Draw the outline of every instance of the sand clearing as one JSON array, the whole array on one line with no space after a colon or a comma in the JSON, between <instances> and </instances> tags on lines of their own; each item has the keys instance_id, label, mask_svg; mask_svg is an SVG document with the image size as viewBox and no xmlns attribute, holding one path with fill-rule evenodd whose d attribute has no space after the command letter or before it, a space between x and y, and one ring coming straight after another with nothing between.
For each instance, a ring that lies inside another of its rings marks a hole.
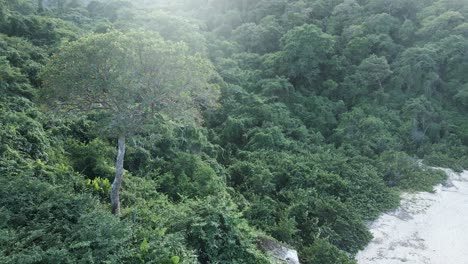
<instances>
[{"instance_id":1,"label":"sand clearing","mask_svg":"<svg viewBox=\"0 0 468 264\"><path fill-rule=\"evenodd\" d=\"M394 211L385 214L371 224L370 228L374 238L368 246L356 256L359 264L368 264L372 263L381 264L468 264L468 170L461 174L456 174L447 169L442 169L450 175L447 184L435 187L436 193L426 193L404 194L402 198L401 207Z\"/></svg>"}]
</instances>

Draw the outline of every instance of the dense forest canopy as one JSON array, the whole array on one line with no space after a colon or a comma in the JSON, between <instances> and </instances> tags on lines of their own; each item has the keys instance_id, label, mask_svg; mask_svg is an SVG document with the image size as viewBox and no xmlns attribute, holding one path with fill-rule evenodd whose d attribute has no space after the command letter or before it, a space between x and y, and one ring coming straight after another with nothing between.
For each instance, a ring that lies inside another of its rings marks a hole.
<instances>
[{"instance_id":1,"label":"dense forest canopy","mask_svg":"<svg viewBox=\"0 0 468 264\"><path fill-rule=\"evenodd\" d=\"M365 223L398 205L400 191L429 191L446 176L419 164L449 167L460 171L468 166L468 2L463 0L150 0L0 0L0 263L269 263L272 259L257 247L260 238L270 238L298 250L301 263L355 263L354 255L372 239ZM124 168L125 177L120 194L120 218L111 213L110 193L116 174L117 137L127 135Z\"/></svg>"}]
</instances>

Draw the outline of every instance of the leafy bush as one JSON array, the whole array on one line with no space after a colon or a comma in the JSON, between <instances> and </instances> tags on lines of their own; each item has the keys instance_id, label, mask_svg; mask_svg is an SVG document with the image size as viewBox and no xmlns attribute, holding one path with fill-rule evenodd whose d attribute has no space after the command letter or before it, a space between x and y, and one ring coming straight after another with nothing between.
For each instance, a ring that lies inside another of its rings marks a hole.
<instances>
[{"instance_id":1,"label":"leafy bush","mask_svg":"<svg viewBox=\"0 0 468 264\"><path fill-rule=\"evenodd\" d=\"M421 164L419 160L412 158L406 154L401 152L386 152L381 157L381 166L380 170L382 171L384 179L387 185L399 187L404 190L416 190L431 191L433 190L433 186L440 183L446 179L446 175L439 171L426 168Z\"/></svg>"},{"instance_id":2,"label":"leafy bush","mask_svg":"<svg viewBox=\"0 0 468 264\"><path fill-rule=\"evenodd\" d=\"M355 264L356 262L352 260L344 253L324 239L318 239L310 246L306 247L302 250L303 254L301 257L301 261L304 263L311 263L332 264L338 263L343 264Z\"/></svg>"},{"instance_id":3,"label":"leafy bush","mask_svg":"<svg viewBox=\"0 0 468 264\"><path fill-rule=\"evenodd\" d=\"M194 215L186 222L187 228L187 240L190 245L197 249L198 257L199 261L203 263L268 263L267 259L256 250L254 242L253 232L237 210L235 205L227 199L219 197L213 196L205 200L193 201L189 205Z\"/></svg>"}]
</instances>

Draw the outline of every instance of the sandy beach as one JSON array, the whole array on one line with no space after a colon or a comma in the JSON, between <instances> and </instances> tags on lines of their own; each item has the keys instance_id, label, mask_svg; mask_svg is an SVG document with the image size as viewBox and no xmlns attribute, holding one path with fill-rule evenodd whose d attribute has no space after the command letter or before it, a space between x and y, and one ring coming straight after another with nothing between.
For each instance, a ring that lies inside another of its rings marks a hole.
<instances>
[{"instance_id":1,"label":"sandy beach","mask_svg":"<svg viewBox=\"0 0 468 264\"><path fill-rule=\"evenodd\" d=\"M442 169L450 175L447 184L436 186L434 193L415 193L402 195L401 207L394 211L384 214L371 224L370 228L374 238L368 246L355 257L359 264L398 264L402 263L411 264L468 264L468 171L459 174L447 169Z\"/></svg>"}]
</instances>

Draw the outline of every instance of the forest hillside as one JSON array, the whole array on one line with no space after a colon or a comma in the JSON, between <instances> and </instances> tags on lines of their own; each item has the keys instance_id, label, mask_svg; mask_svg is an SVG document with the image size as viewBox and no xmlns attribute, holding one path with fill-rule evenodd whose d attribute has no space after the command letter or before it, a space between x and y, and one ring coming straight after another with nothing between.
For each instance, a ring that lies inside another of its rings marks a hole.
<instances>
[{"instance_id":1,"label":"forest hillside","mask_svg":"<svg viewBox=\"0 0 468 264\"><path fill-rule=\"evenodd\" d=\"M458 171L468 168L468 2L463 0L211 0L0 0L0 263L271 263L271 258L258 247L259 241L267 238L297 250L301 264L355 264L355 254L366 246L372 237L365 223L398 206L400 192L429 191L446 178L445 174L420 165L448 167Z\"/></svg>"}]
</instances>

